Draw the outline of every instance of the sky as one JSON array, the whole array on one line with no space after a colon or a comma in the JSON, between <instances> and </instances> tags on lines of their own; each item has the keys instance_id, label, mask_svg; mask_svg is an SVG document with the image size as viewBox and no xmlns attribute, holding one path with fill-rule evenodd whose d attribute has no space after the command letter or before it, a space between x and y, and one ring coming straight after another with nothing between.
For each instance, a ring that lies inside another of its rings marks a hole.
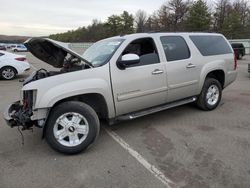
<instances>
[{"instance_id":1,"label":"sky","mask_svg":"<svg viewBox=\"0 0 250 188\"><path fill-rule=\"evenodd\" d=\"M74 29L91 24L93 19L104 21L113 14L121 14L125 10L133 14L140 9L145 10L149 14L160 8L160 6L166 2L166 0L21 0L2 0L0 8L0 34L8 35L31 36L45 36L52 34L59 33Z\"/></svg>"}]
</instances>

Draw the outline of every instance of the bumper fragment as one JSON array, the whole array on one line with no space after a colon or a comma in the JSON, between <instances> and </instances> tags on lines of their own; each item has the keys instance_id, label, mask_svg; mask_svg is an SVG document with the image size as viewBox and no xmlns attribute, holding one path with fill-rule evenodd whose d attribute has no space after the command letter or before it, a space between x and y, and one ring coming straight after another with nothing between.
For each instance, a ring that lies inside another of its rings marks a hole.
<instances>
[{"instance_id":1,"label":"bumper fragment","mask_svg":"<svg viewBox=\"0 0 250 188\"><path fill-rule=\"evenodd\" d=\"M23 105L21 105L20 101L16 101L18 102L13 103L5 110L4 114L4 118L8 126L13 127L21 126L22 128L22 130L29 130L34 124L34 123L30 118L32 115L32 113L29 108L24 108Z\"/></svg>"},{"instance_id":2,"label":"bumper fragment","mask_svg":"<svg viewBox=\"0 0 250 188\"><path fill-rule=\"evenodd\" d=\"M13 127L20 126L20 124L15 117L15 113L19 111L21 108L20 101L16 101L18 102L13 103L7 107L6 111L5 109L3 116L4 114L4 118L8 126Z\"/></svg>"}]
</instances>

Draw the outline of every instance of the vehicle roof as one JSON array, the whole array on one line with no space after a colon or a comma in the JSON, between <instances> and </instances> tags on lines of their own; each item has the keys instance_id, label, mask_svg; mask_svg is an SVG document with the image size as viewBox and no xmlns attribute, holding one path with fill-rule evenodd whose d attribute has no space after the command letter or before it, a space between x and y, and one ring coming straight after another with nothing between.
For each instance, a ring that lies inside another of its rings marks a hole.
<instances>
[{"instance_id":1,"label":"vehicle roof","mask_svg":"<svg viewBox=\"0 0 250 188\"><path fill-rule=\"evenodd\" d=\"M244 46L243 43L231 43L231 45L238 46L236 45L240 46Z\"/></svg>"},{"instance_id":2,"label":"vehicle roof","mask_svg":"<svg viewBox=\"0 0 250 188\"><path fill-rule=\"evenodd\" d=\"M155 33L139 33L126 35L122 35L109 38L110 39L130 39L144 37L151 37L164 36L162 35L169 36L184 36L182 37L189 36L193 36L191 35L200 36L223 36L222 34L216 33L194 32L159 32Z\"/></svg>"}]
</instances>

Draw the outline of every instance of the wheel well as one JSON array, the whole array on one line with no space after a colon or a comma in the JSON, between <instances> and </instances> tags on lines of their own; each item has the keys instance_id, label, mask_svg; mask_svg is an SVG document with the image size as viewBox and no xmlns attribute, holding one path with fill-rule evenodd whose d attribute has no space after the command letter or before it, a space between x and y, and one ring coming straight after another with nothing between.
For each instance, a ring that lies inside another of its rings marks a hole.
<instances>
[{"instance_id":1,"label":"wheel well","mask_svg":"<svg viewBox=\"0 0 250 188\"><path fill-rule=\"evenodd\" d=\"M108 108L106 102L104 98L101 94L93 93L89 93L91 94L86 94L75 96L70 97L59 101L55 104L53 108L59 104L60 104L67 101L79 101L84 103L88 105L94 109L97 114L100 120L101 119L108 119Z\"/></svg>"},{"instance_id":2,"label":"wheel well","mask_svg":"<svg viewBox=\"0 0 250 188\"><path fill-rule=\"evenodd\" d=\"M214 71L213 71L209 73L208 74L206 77L207 78L213 78L219 81L223 89L225 81L225 74L223 70L216 70Z\"/></svg>"},{"instance_id":3,"label":"wheel well","mask_svg":"<svg viewBox=\"0 0 250 188\"><path fill-rule=\"evenodd\" d=\"M16 74L18 73L17 69L15 67L11 66L7 65L9 66L4 66L0 68L0 70L1 70L7 67L13 68Z\"/></svg>"},{"instance_id":4,"label":"wheel well","mask_svg":"<svg viewBox=\"0 0 250 188\"><path fill-rule=\"evenodd\" d=\"M79 101L84 103L92 107L98 115L99 119L103 119L107 120L108 118L108 109L107 104L104 97L100 94L96 93L89 93L91 94L86 94L75 96L69 97L61 100L55 103L53 107L49 110L49 113L47 118L46 121L47 122L48 119L53 108L60 104L64 102L71 101ZM43 129L42 139L43 137L44 139L46 132L47 124L46 122Z\"/></svg>"}]
</instances>

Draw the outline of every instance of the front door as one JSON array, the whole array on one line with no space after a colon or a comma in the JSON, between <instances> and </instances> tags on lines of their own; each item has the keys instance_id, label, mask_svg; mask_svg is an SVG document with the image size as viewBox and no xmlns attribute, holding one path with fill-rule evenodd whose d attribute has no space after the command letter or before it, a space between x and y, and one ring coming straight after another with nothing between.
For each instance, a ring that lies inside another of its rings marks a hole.
<instances>
[{"instance_id":1,"label":"front door","mask_svg":"<svg viewBox=\"0 0 250 188\"><path fill-rule=\"evenodd\" d=\"M165 66L164 63L161 63L159 57L157 49L153 39L151 38L144 38L142 39L138 39L133 41L128 45L124 49L120 56L128 54L137 54L140 58L140 63L127 68L124 70L119 69L116 64L116 62L111 62L111 76L116 112L116 116L121 115L158 105L166 102L167 94L167 87Z\"/></svg>"}]
</instances>

